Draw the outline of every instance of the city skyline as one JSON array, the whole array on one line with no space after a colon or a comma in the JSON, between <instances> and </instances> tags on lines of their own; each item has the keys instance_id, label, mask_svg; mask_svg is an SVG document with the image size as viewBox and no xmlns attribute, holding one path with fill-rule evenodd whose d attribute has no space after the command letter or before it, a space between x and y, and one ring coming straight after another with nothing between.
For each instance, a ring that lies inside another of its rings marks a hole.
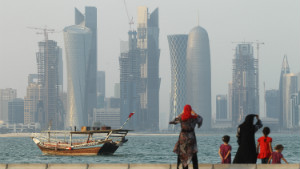
<instances>
[{"instance_id":1,"label":"city skyline","mask_svg":"<svg viewBox=\"0 0 300 169\"><path fill-rule=\"evenodd\" d=\"M194 1L194 6L189 13L184 16L190 16L184 21L179 19L180 24L177 28L179 14L171 10L167 11L166 6L168 2L163 3L142 1L135 4L129 3L129 14L135 16L136 10L136 6L146 5L153 9L157 6L160 8L161 16L160 36L161 44L161 56L160 73L162 78L161 101L163 106L160 111L162 115L168 113L169 104L164 104L169 101L170 81L170 66L166 34L181 32L187 33L191 27L197 23L197 8L200 8L200 25L204 25L210 34L212 56L212 99L218 93L227 94L227 84L231 77L231 61L233 54L231 41L252 40L261 40L266 43L261 49L260 55L261 57L260 67L261 75L260 86L265 80L267 89L278 88L278 74L281 61L282 56L287 53L294 73L299 72L299 50L294 48L299 45L299 22L291 22L291 20L299 20L299 14L294 14L297 5L298 7L300 2L294 1L283 3L275 1L272 9L268 9L268 12L264 12L269 3L262 3L261 6L257 6L256 14L252 15L253 13L249 11L242 15L247 18L248 23L239 19L239 25L233 25L227 24L229 28L216 29L214 24L208 20L218 19L219 22L224 24L220 18L213 15L203 8L210 7L219 3L203 1L199 2ZM5 60L5 65L1 65L1 79L3 79L0 88L5 88L9 87L18 89L19 98L25 96L27 81L27 75L36 71L35 65L27 61L21 62L19 67L27 67L24 69L18 68L22 71L15 72L7 65L11 65L11 59L16 59L16 56L22 56L26 55L27 60L34 62L34 54L36 50L36 46L29 47L30 42L19 49L25 54L18 54L14 51L7 52L6 48L10 48L12 43L3 32L7 32L8 35L14 32L22 43L22 36L30 37L25 40L32 39L34 46L40 39L32 31L26 30L26 26L33 26L45 25L63 27L69 25L64 18L62 13L62 9L58 8L57 12L65 23L56 21L52 21L51 16L42 18L43 20L33 17L31 21L21 26L17 26L18 30L23 28L22 32L29 35L19 35L13 26L7 23L9 29L5 28L1 28L1 37L4 36L8 43L1 42L0 55L1 59ZM118 72L118 63L119 43L112 43L121 39L126 40L126 34L128 25L125 13L123 3L112 2L119 10L124 12L124 16L121 22L123 26L122 31L117 31L116 35L105 35L117 22L107 22L108 19L103 17L108 11L102 7L99 11L100 20L100 53L99 60L104 59L102 63L98 62L101 70L105 70L109 78L107 78L107 86L111 86L118 81L118 77L114 75ZM227 20L230 24L234 20L241 10L246 10L247 5L254 8L255 3L248 2L244 5L236 1L229 1L226 3L237 6L227 15L232 16L232 19ZM72 22L74 6L70 7L71 2L66 2L62 5L65 10L71 11L64 17ZM113 4L109 3L76 2L76 5L81 6L95 5L101 7ZM2 7L10 7L11 4L7 1L2 1L0 7L2 11L8 12L7 16L2 15L4 22L8 16L15 17L15 15L9 15L11 12L1 8ZM113 89L108 88L108 96L113 96ZM11 76L16 77L16 79L7 76L4 72L11 72ZM58 35L52 34L49 38L55 40ZM117 52L109 52L110 45ZM179 6L184 3L179 1L173 5ZM37 8L32 8L32 14L36 14ZM264 19L268 19L268 25L263 24ZM19 43L11 36L12 41L17 44ZM58 42L62 44L61 40L61 33ZM258 16L263 16L263 19L259 20ZM14 45L15 48L23 45ZM43 9L47 12L54 11ZM289 21L284 21L286 16ZM256 17L257 21L251 21ZM272 65L266 65L271 61ZM115 18L116 14L109 19ZM223 1L220 3L226 6ZM24 51L24 47L29 48ZM248 24L251 25L249 30ZM227 33L228 36L222 35ZM216 6L216 10L220 8ZM51 18L48 20L43 18ZM28 5L24 4L25 8ZM101 19L104 19L102 24ZM276 34L276 37L271 36ZM63 44L58 45L63 47ZM264 34L260 33L262 30ZM201 7L202 3L204 7ZM170 18L170 20L165 19ZM107 41L107 43L102 42Z\"/></svg>"}]
</instances>

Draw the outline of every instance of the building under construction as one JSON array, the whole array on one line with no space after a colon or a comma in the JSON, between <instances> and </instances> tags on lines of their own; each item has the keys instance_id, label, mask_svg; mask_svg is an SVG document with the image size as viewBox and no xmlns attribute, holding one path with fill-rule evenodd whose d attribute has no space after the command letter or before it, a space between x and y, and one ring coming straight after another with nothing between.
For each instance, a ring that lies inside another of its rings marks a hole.
<instances>
[{"instance_id":1,"label":"building under construction","mask_svg":"<svg viewBox=\"0 0 300 169\"><path fill-rule=\"evenodd\" d=\"M233 127L235 127L243 121L245 117L249 114L259 114L259 98L258 75L258 59L255 59L253 49L252 43L247 43L237 44L235 55L233 61L233 68L232 91L232 117Z\"/></svg>"},{"instance_id":2,"label":"building under construction","mask_svg":"<svg viewBox=\"0 0 300 169\"><path fill-rule=\"evenodd\" d=\"M58 109L58 102L59 98L58 91L59 84L58 81L59 77L58 72L58 65L59 57L61 57L60 52L61 49L57 46L57 42L50 40L46 39L45 41L39 42L39 51L36 55L37 59L38 73L38 84L43 87L42 91L41 96L43 102L44 110L44 117L38 117L40 123L46 125L42 128L48 127L48 125L51 125L53 129L57 129L59 127L59 123L58 118L59 120Z\"/></svg>"}]
</instances>

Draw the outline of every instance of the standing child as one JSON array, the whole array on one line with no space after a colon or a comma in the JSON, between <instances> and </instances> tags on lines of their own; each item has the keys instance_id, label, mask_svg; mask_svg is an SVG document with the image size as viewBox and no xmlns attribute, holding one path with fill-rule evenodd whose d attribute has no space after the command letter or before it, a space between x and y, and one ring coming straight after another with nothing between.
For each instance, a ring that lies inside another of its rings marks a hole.
<instances>
[{"instance_id":1,"label":"standing child","mask_svg":"<svg viewBox=\"0 0 300 169\"><path fill-rule=\"evenodd\" d=\"M275 149L276 151L272 153L272 154L269 159L268 163L270 163L271 159L272 160L272 164L281 164L281 159L286 162L285 163L289 164L288 163L281 153L282 153L282 152L284 148L281 144L277 145L276 144Z\"/></svg>"},{"instance_id":2,"label":"standing child","mask_svg":"<svg viewBox=\"0 0 300 169\"><path fill-rule=\"evenodd\" d=\"M222 141L225 143L221 145L219 149L219 152L218 152L221 159L221 163L224 164L230 164L231 162L231 145L228 144L230 140L230 136L226 135L222 137Z\"/></svg>"},{"instance_id":3,"label":"standing child","mask_svg":"<svg viewBox=\"0 0 300 169\"><path fill-rule=\"evenodd\" d=\"M272 150L272 138L268 136L270 132L270 128L268 127L264 127L263 131L262 131L264 136L260 137L258 140L257 149L257 153L259 153L257 158L260 159L262 164L267 164L270 156L271 156Z\"/></svg>"}]
</instances>

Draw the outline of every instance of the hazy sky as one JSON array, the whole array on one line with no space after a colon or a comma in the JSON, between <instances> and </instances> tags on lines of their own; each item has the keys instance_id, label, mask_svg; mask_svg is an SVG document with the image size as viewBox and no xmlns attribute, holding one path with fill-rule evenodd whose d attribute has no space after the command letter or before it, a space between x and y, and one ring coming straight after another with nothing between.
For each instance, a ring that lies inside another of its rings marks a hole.
<instances>
[{"instance_id":1,"label":"hazy sky","mask_svg":"<svg viewBox=\"0 0 300 169\"><path fill-rule=\"evenodd\" d=\"M166 126L164 119L168 118L169 108L170 74L170 60L167 34L188 34L190 30L198 24L198 12L199 14L199 24L207 30L210 39L212 71L212 110L215 111L215 94L227 94L227 86L232 77L232 60L235 46L232 42L260 40L265 43L260 49L260 74L261 96L262 101L262 85L265 80L267 89L278 88L280 69L283 55L287 54L291 70L296 73L300 71L300 0L294 0L178 0L126 0L129 15L136 19L138 6L148 6L150 11L159 8L160 30L160 77L162 78L160 92L160 103L161 125ZM98 69L106 71L106 87L108 96L113 96L113 84L119 82L119 62L120 40L127 40L128 21L123 0L0 0L0 88L17 88L18 96L22 98L26 95L27 78L28 74L37 72L36 63L37 42L44 38L40 35L35 34L35 30L27 29L28 26L54 28L58 33L50 34L49 38L57 41L64 50L63 36L61 30L66 26L74 24L74 6L83 12L85 6L96 6L98 10Z\"/></svg>"}]
</instances>

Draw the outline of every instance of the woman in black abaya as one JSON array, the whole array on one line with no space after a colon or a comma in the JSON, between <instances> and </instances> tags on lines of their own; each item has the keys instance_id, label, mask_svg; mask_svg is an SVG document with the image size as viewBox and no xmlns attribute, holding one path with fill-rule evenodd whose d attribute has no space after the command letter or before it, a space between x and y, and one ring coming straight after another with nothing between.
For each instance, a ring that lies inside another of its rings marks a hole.
<instances>
[{"instance_id":1,"label":"woman in black abaya","mask_svg":"<svg viewBox=\"0 0 300 169\"><path fill-rule=\"evenodd\" d=\"M254 114L251 114L246 116L245 121L241 124L239 125L237 133L237 138L239 147L235 156L233 163L240 163L255 164L257 160L257 155L255 141L255 132L260 128L263 126L260 119L259 120L259 116ZM254 123L254 120L255 116L257 120L256 124L252 124Z\"/></svg>"}]
</instances>

